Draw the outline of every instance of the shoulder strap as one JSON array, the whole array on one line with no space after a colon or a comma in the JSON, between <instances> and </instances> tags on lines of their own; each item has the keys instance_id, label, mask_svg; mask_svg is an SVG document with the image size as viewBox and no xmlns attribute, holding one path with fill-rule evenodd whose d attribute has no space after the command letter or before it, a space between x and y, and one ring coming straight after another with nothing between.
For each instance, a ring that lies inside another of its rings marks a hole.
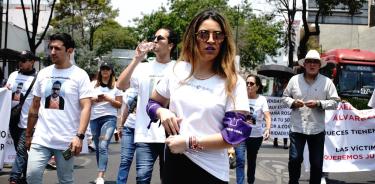
<instances>
[{"instance_id":1,"label":"shoulder strap","mask_svg":"<svg viewBox=\"0 0 375 184\"><path fill-rule=\"evenodd\" d=\"M38 74L36 73L34 76L34 78L28 89L23 97L23 99L22 97L19 103L21 106L22 106L25 101L25 100L29 94L34 84Z\"/></svg>"}]
</instances>

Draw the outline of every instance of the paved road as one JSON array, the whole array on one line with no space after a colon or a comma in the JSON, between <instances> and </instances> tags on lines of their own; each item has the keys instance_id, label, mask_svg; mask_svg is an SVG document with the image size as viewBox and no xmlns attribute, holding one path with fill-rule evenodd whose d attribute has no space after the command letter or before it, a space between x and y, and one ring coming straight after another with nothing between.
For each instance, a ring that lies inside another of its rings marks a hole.
<instances>
[{"instance_id":1,"label":"paved road","mask_svg":"<svg viewBox=\"0 0 375 184\"><path fill-rule=\"evenodd\" d=\"M256 183L263 184L282 184L287 183L288 179L287 161L288 159L288 151L281 148L273 148L271 142L265 142L260 150L258 157L256 176ZM95 153L91 153L77 157L76 156L75 165L75 184L93 184L96 177L96 168ZM334 184L375 184L375 171L370 172L342 173L330 173L327 183ZM118 170L120 154L120 143L112 143L110 146L110 159L105 179L107 184L115 184ZM53 184L57 183L56 171L47 169L44 178L44 184ZM4 168L0 173L0 183L3 184L7 183L9 175L10 168ZM158 173L158 164L155 164L155 168L153 174L152 184L160 184ZM135 168L133 164L128 182L130 184L135 184ZM303 171L300 181L301 184L308 184L309 174ZM234 170L230 170L230 184L235 184L235 174Z\"/></svg>"}]
</instances>

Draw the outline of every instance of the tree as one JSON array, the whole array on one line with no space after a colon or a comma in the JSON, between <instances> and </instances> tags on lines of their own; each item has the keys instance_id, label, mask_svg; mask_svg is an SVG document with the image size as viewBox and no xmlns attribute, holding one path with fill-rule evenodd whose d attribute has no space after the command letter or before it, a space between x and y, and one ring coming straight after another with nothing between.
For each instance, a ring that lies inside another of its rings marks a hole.
<instances>
[{"instance_id":1,"label":"tree","mask_svg":"<svg viewBox=\"0 0 375 184\"><path fill-rule=\"evenodd\" d=\"M212 8L217 10L226 16L234 30L241 30L233 32L235 38L237 37L239 41L237 43L241 57L241 65L245 67L254 67L258 64L263 62L266 55L276 55L276 51L280 45L276 38L279 34L280 30L277 29L281 27L275 25L277 24L268 23L268 21L272 21L272 18L261 17L259 18L253 15L250 3L246 0L242 3L240 7L230 7L227 0L191 0L179 1L169 0L170 6L169 12L165 7L160 7L157 11L134 20L137 26L136 30L139 34L139 40L146 39L154 34L155 31L161 27L171 27L179 36L181 38L186 28L193 17L199 12L207 8ZM264 43L265 40L269 41L269 44ZM251 29L253 25L255 29ZM275 30L277 32L270 33ZM266 29L267 31L261 30Z\"/></svg>"},{"instance_id":2,"label":"tree","mask_svg":"<svg viewBox=\"0 0 375 184\"><path fill-rule=\"evenodd\" d=\"M76 0L72 1L66 0L60 0L56 7L56 15L53 22L53 25L60 29L63 29L70 32L74 37L74 30L78 30L80 35L79 37L83 40L84 43L87 43L90 51L94 50L94 33L105 21L116 18L118 14L118 10L112 10L110 3L112 2L109 0Z\"/></svg>"},{"instance_id":3,"label":"tree","mask_svg":"<svg viewBox=\"0 0 375 184\"><path fill-rule=\"evenodd\" d=\"M121 27L117 22L113 20L109 20L109 21L104 22L102 26L96 31L94 35L94 39L95 51L97 55L101 56L106 54L112 50L114 48L130 49L134 49L137 45L137 41L138 41L135 33L134 28L126 27L128 28Z\"/></svg>"},{"instance_id":4,"label":"tree","mask_svg":"<svg viewBox=\"0 0 375 184\"><path fill-rule=\"evenodd\" d=\"M42 12L41 5L41 0L30 0L31 5L32 21L32 30L30 31L26 14L24 0L21 0L21 4L25 23L26 33L27 36L30 49L31 52L35 53L37 48L41 43L43 39L45 36L50 24L50 21L52 17L55 4L56 0L47 0L51 9L47 24L40 35L39 37L38 33L39 17L41 10Z\"/></svg>"},{"instance_id":5,"label":"tree","mask_svg":"<svg viewBox=\"0 0 375 184\"><path fill-rule=\"evenodd\" d=\"M350 16L354 16L357 11L362 7L365 2L368 2L365 0L354 0L356 1L350 0L316 0L316 3L318 7L318 10L315 17L314 23L315 27L315 31L313 32L310 30L309 25L307 21L307 11L306 6L307 8L306 0L302 0L302 18L304 31L304 35L300 41L300 44L298 50L298 58L300 59L304 57L307 53L308 48L307 44L311 36L320 36L319 16L327 16L332 15L333 9L340 4L341 4L348 9L348 13Z\"/></svg>"},{"instance_id":6,"label":"tree","mask_svg":"<svg viewBox=\"0 0 375 184\"><path fill-rule=\"evenodd\" d=\"M241 35L241 40L247 41L240 47L241 65L247 68L255 68L259 64L265 63L266 56L270 56L270 57L278 55L277 49L282 47L281 35L283 34L282 29L282 23L271 21L274 17L270 15L267 15L259 17L255 17L246 21L244 28L243 35Z\"/></svg>"},{"instance_id":7,"label":"tree","mask_svg":"<svg viewBox=\"0 0 375 184\"><path fill-rule=\"evenodd\" d=\"M285 21L287 25L287 30L284 41L286 43L284 47L288 54L288 67L293 67L293 57L295 49L295 45L296 37L295 29L293 29L294 19L295 21L295 15L297 11L296 4L296 0L269 0L275 2L279 13L283 16ZM287 14L284 13L286 10Z\"/></svg>"}]
</instances>

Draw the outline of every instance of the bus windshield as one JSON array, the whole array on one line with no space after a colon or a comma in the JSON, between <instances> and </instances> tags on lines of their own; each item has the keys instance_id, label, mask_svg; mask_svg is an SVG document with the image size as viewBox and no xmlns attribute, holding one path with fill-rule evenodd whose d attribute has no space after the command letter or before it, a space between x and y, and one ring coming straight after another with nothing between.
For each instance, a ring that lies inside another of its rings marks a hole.
<instances>
[{"instance_id":1,"label":"bus windshield","mask_svg":"<svg viewBox=\"0 0 375 184\"><path fill-rule=\"evenodd\" d=\"M375 66L366 66L348 65L344 65L341 69L339 76L338 87L340 95L347 96L369 97L374 89L375 83Z\"/></svg>"}]
</instances>

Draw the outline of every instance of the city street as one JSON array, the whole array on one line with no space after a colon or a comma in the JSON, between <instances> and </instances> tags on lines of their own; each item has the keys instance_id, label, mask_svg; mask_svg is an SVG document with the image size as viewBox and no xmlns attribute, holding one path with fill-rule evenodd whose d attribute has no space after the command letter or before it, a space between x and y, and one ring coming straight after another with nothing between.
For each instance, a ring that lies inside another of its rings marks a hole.
<instances>
[{"instance_id":1,"label":"city street","mask_svg":"<svg viewBox=\"0 0 375 184\"><path fill-rule=\"evenodd\" d=\"M258 156L258 160L256 174L256 183L263 184L280 184L288 182L288 171L287 166L288 154L288 150L282 148L282 146L278 148L273 148L271 142L264 142ZM74 179L76 184L93 184L96 178L96 171L95 154L91 153L77 157L76 156L75 165L75 177ZM368 184L375 183L375 171L370 172L342 173L330 173L327 183L334 184ZM116 180L119 163L120 153L120 144L113 142L110 146L110 159L105 179L105 184L115 184ZM56 171L54 170L46 169L44 180L44 184L53 184L57 183ZM10 168L8 167L0 171L0 183L4 184L8 182ZM157 162L153 173L152 184L160 184L158 173L158 164ZM135 165L133 161L128 183L135 184ZM303 184L308 184L308 180L309 176L307 172L302 172L300 183ZM230 170L230 184L235 184L235 170ZM281 141L278 145L282 145Z\"/></svg>"}]
</instances>

